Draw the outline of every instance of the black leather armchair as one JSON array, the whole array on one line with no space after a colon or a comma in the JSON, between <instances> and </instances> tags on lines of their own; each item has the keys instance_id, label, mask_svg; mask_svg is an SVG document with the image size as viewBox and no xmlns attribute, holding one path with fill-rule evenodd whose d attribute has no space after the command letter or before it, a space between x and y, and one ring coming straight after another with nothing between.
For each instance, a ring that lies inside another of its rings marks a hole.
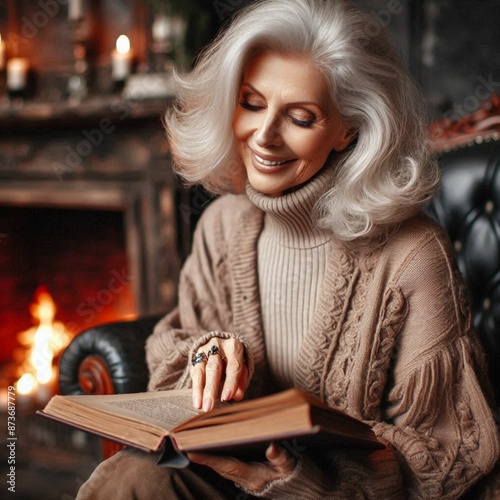
<instances>
[{"instance_id":1,"label":"black leather armchair","mask_svg":"<svg viewBox=\"0 0 500 500\"><path fill-rule=\"evenodd\" d=\"M447 231L453 244L460 270L468 286L472 308L474 325L480 336L488 357L489 371L497 402L500 402L500 140L471 144L443 154L439 157L442 170L442 185L439 193L426 208L427 212L439 222Z\"/></svg>"},{"instance_id":2,"label":"black leather armchair","mask_svg":"<svg viewBox=\"0 0 500 500\"><path fill-rule=\"evenodd\" d=\"M443 129L443 123L433 128L437 138L436 150L442 169L442 188L437 197L426 207L426 211L438 220L448 232L454 245L459 265L471 293L474 323L487 350L491 378L498 402L500 399L500 179L500 145L499 136L495 129L487 131L471 124L471 117L466 117L461 124L454 123L452 128ZM145 340L160 317L150 317L131 322L121 322L95 327L83 332L76 337L62 355L60 363L60 391L64 394L93 393L122 393L144 391L147 385L147 369L145 361ZM496 128L500 122L500 104L496 113ZM113 453L117 448L104 449L105 456ZM466 124L466 134L460 129ZM453 149L444 151L451 144Z\"/></svg>"}]
</instances>

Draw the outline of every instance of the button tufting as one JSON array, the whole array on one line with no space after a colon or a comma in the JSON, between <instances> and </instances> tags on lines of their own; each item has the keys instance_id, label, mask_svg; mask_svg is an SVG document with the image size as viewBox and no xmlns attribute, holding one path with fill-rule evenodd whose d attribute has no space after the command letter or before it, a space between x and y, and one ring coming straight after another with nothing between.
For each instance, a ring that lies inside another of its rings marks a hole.
<instances>
[{"instance_id":1,"label":"button tufting","mask_svg":"<svg viewBox=\"0 0 500 500\"><path fill-rule=\"evenodd\" d=\"M496 221L492 220L498 212L500 205L500 130L488 134L492 140L479 145L470 143L465 139L461 142L464 146L461 150L456 145L453 152L443 153L439 156L442 176L440 192L429 206L428 212L444 227L452 238L452 245L463 277L472 298L472 317L477 331L485 346L488 355L489 367L496 395L500 402L499 370L500 364L500 301L497 296L500 290L498 282L499 271L500 234L497 228Z\"/></svg>"}]
</instances>

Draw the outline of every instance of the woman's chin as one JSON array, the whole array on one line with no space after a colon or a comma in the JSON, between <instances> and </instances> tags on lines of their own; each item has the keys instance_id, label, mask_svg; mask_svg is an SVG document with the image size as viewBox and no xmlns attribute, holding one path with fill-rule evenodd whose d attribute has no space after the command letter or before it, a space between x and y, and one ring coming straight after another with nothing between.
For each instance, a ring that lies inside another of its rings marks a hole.
<instances>
[{"instance_id":1,"label":"woman's chin","mask_svg":"<svg viewBox=\"0 0 500 500\"><path fill-rule=\"evenodd\" d=\"M280 190L274 189L268 186L264 186L258 183L256 184L250 182L250 184L253 188L256 191L264 195L272 197L277 197L282 195L284 190Z\"/></svg>"},{"instance_id":2,"label":"woman's chin","mask_svg":"<svg viewBox=\"0 0 500 500\"><path fill-rule=\"evenodd\" d=\"M280 169L279 171L267 172L260 171L254 168L247 169L247 174L250 185L257 191L268 196L279 196L293 185L293 175L290 170Z\"/></svg>"}]
</instances>

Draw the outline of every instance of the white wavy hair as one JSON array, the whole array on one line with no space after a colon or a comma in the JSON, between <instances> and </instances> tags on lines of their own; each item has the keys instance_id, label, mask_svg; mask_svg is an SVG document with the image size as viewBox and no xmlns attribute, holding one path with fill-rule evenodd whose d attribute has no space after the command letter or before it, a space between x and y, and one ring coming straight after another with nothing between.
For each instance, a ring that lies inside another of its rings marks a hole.
<instances>
[{"instance_id":1,"label":"white wavy hair","mask_svg":"<svg viewBox=\"0 0 500 500\"><path fill-rule=\"evenodd\" d=\"M439 179L438 170L428 151L426 111L423 98L400 62L392 41L384 29L369 15L344 0L262 0L240 11L228 28L202 53L194 70L186 76L177 76L177 103L166 112L165 121L176 172L189 184L201 183L212 193L239 192L247 179L232 129L232 121L246 64L255 55L264 51L309 57L323 74L331 90L331 98L348 129L357 131L356 139L343 153L331 155L336 171L333 185L317 203L316 218L319 226L331 230L337 238L345 241L374 236L413 215L435 192Z\"/></svg>"}]
</instances>

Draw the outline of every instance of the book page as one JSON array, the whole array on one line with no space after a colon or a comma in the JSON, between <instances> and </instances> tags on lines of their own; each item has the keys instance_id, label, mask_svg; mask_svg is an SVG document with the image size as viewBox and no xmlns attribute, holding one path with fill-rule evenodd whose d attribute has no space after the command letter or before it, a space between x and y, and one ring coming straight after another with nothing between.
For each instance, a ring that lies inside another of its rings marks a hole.
<instances>
[{"instance_id":1,"label":"book page","mask_svg":"<svg viewBox=\"0 0 500 500\"><path fill-rule=\"evenodd\" d=\"M116 415L136 421L151 424L169 430L180 423L197 415L202 412L193 408L192 403L192 390L186 390L158 391L130 394L98 395L64 396L59 397L58 402L66 405L70 404L79 407L93 408L108 414Z\"/></svg>"},{"instance_id":2,"label":"book page","mask_svg":"<svg viewBox=\"0 0 500 500\"><path fill-rule=\"evenodd\" d=\"M180 424L186 420L200 413L199 410L194 409L192 405L192 399L190 396L187 402L185 395L168 396L149 398L120 400L116 401L110 401L104 404L114 407L116 407L141 416L156 422L161 422L167 428L172 428Z\"/></svg>"},{"instance_id":3,"label":"book page","mask_svg":"<svg viewBox=\"0 0 500 500\"><path fill-rule=\"evenodd\" d=\"M190 388L185 390L173 390L126 394L100 395L54 396L45 407L44 413L90 429L97 428L102 432L115 432L118 425L133 428L137 431L151 432L157 435L167 435L174 427L204 413L192 407L192 392ZM219 408L228 404L218 401L215 406Z\"/></svg>"},{"instance_id":4,"label":"book page","mask_svg":"<svg viewBox=\"0 0 500 500\"><path fill-rule=\"evenodd\" d=\"M45 407L44 413L66 423L111 439L115 439L126 444L139 445L144 448L157 451L163 439L175 425L198 414L201 410L195 410L192 405L192 390L181 390L179 391L164 391L129 394L102 395L54 396Z\"/></svg>"}]
</instances>

